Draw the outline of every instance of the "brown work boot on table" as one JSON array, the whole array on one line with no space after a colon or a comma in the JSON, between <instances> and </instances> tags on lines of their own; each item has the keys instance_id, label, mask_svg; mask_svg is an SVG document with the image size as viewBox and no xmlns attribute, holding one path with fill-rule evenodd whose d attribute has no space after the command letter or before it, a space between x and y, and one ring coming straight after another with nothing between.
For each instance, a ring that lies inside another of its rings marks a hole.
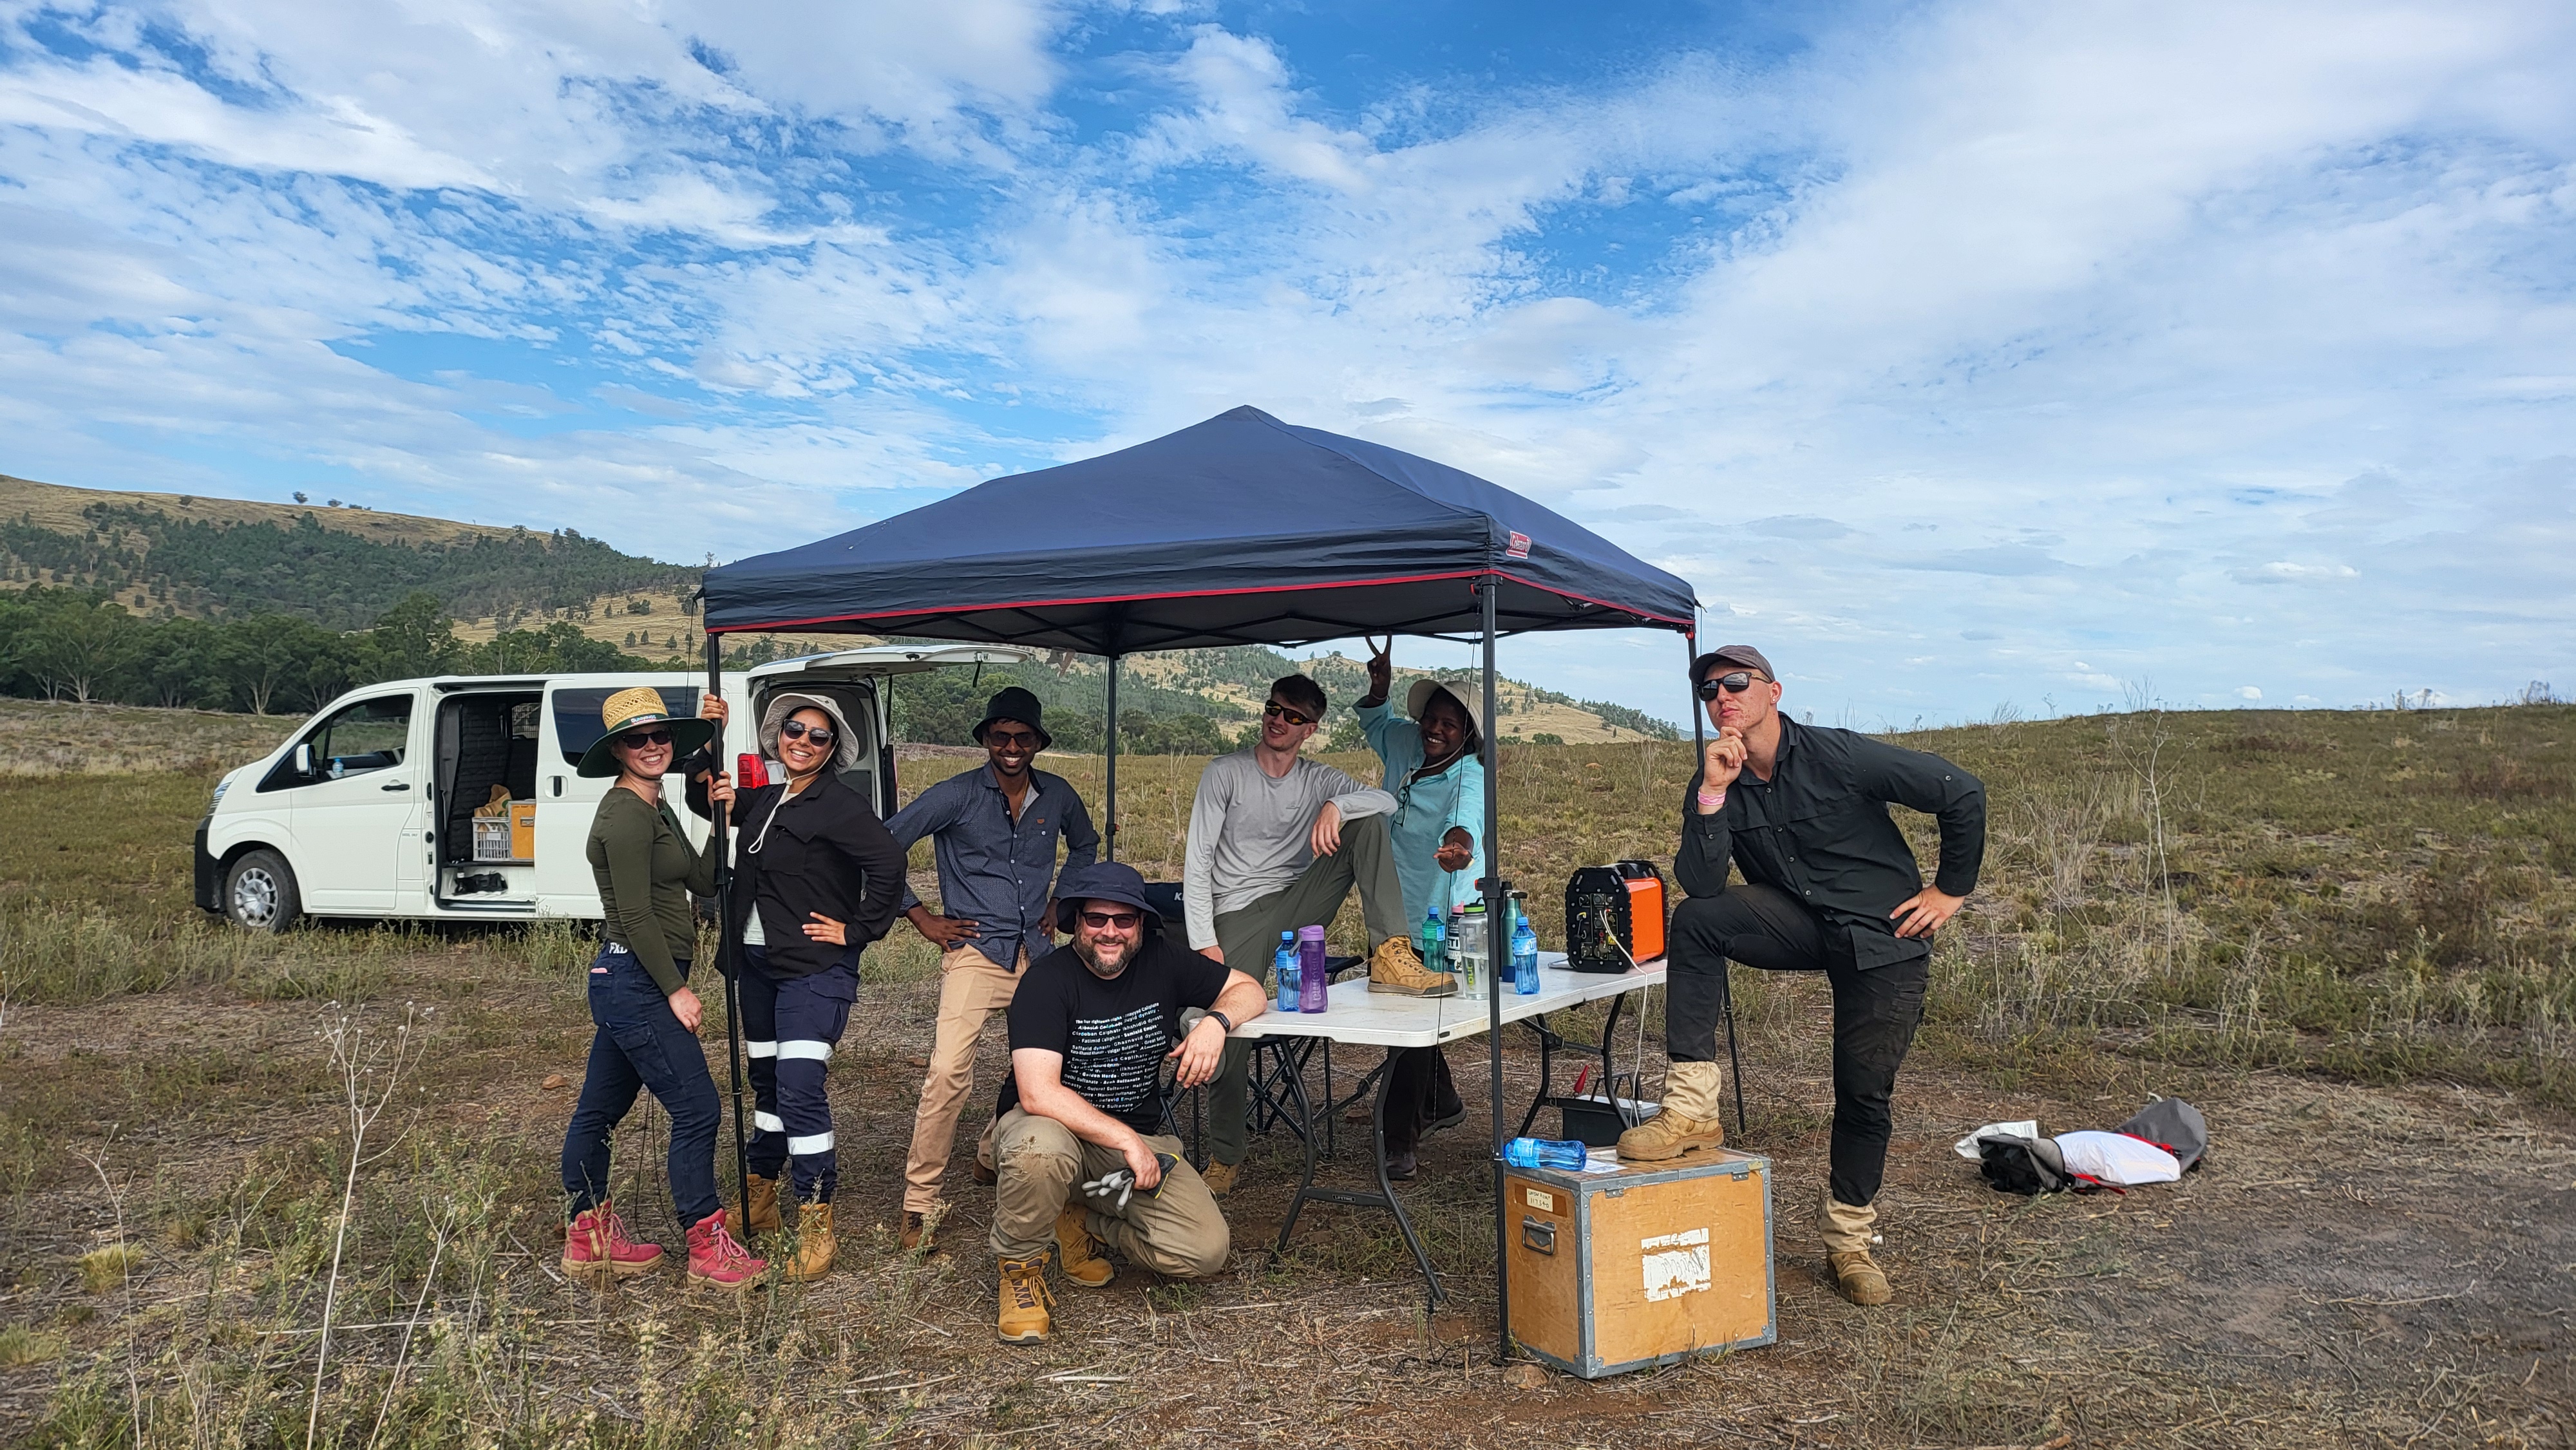
<instances>
[{"instance_id":1,"label":"brown work boot on table","mask_svg":"<svg viewBox=\"0 0 2576 1450\"><path fill-rule=\"evenodd\" d=\"M726 1228L737 1240L747 1242L753 1233L782 1231L784 1225L779 1206L778 1179L752 1174L745 1179L745 1204L742 1208L729 1207L725 1210Z\"/></svg>"},{"instance_id":2,"label":"brown work boot on table","mask_svg":"<svg viewBox=\"0 0 2576 1450\"><path fill-rule=\"evenodd\" d=\"M832 1205L827 1202L808 1202L800 1208L793 1254L781 1271L784 1282L802 1283L820 1279L830 1271L837 1256Z\"/></svg>"},{"instance_id":3,"label":"brown work boot on table","mask_svg":"<svg viewBox=\"0 0 2576 1450\"><path fill-rule=\"evenodd\" d=\"M1059 1215L1055 1227L1059 1267L1068 1282L1086 1288L1104 1288L1115 1278L1115 1266L1099 1252L1104 1245L1088 1231L1085 1208L1077 1201L1068 1203Z\"/></svg>"},{"instance_id":4,"label":"brown work boot on table","mask_svg":"<svg viewBox=\"0 0 2576 1450\"><path fill-rule=\"evenodd\" d=\"M1691 1152L1721 1150L1725 1142L1721 1106L1723 1075L1717 1064L1704 1062L1674 1062L1669 1067L1662 1110L1642 1124L1622 1132L1616 1147L1621 1162L1660 1162L1679 1158Z\"/></svg>"},{"instance_id":5,"label":"brown work boot on table","mask_svg":"<svg viewBox=\"0 0 2576 1450\"><path fill-rule=\"evenodd\" d=\"M1389 993L1425 997L1453 996L1457 990L1457 979L1453 974L1428 970L1408 941L1401 937L1389 937L1379 945L1370 960L1369 990L1374 993Z\"/></svg>"},{"instance_id":6,"label":"brown work boot on table","mask_svg":"<svg viewBox=\"0 0 2576 1450\"><path fill-rule=\"evenodd\" d=\"M999 1308L996 1333L1002 1343L1043 1343L1052 1330L1049 1308L1053 1301L1044 1279L1044 1255L1026 1260L1003 1259L999 1263Z\"/></svg>"},{"instance_id":7,"label":"brown work boot on table","mask_svg":"<svg viewBox=\"0 0 2576 1450\"><path fill-rule=\"evenodd\" d=\"M1207 1187L1213 1197L1222 1199L1231 1193L1237 1185L1242 1175L1242 1165L1221 1163L1212 1160L1201 1174L1202 1181Z\"/></svg>"}]
</instances>

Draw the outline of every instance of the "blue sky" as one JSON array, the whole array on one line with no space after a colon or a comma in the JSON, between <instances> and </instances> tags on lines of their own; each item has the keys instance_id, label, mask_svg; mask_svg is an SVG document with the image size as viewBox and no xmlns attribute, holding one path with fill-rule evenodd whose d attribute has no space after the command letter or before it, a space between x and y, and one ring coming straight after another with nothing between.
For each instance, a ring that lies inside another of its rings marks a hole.
<instances>
[{"instance_id":1,"label":"blue sky","mask_svg":"<svg viewBox=\"0 0 2576 1450\"><path fill-rule=\"evenodd\" d=\"M0 4L0 471L65 483L283 498L297 488L390 509L581 530L662 558L738 557L885 516L985 478L1141 441L1239 404L1439 457L1529 494L1695 582L1712 636L1761 643L1818 720L1869 725L2092 709L2146 694L2180 705L2355 705L2402 688L2482 704L2537 678L2576 684L2576 9L2561 4L1735 5L856 3ZM1514 641L1505 666L1558 688L1681 714L1667 638Z\"/></svg>"}]
</instances>

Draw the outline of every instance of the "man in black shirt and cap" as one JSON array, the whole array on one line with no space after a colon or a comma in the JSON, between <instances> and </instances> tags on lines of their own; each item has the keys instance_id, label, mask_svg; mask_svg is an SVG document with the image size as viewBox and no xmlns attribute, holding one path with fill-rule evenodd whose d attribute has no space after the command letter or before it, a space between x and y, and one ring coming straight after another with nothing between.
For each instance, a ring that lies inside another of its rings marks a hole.
<instances>
[{"instance_id":1,"label":"man in black shirt and cap","mask_svg":"<svg viewBox=\"0 0 2576 1450\"><path fill-rule=\"evenodd\" d=\"M1110 861L1063 873L1058 917L1074 940L1033 963L1008 1009L1013 1073L1000 1101L995 1146L999 1177L990 1241L999 1261L999 1337L1006 1343L1042 1342L1052 1331L1043 1271L1051 1247L1068 1283L1094 1289L1110 1283L1115 1269L1098 1251L1105 1244L1140 1265L1172 1278L1201 1278L1222 1270L1231 1244L1226 1221L1209 1189L1183 1157L1179 1139L1161 1133L1163 1061L1177 1059L1176 1086L1196 1087L1216 1076L1231 1029L1263 1013L1267 996L1254 978L1187 949L1166 935L1135 868Z\"/></svg>"},{"instance_id":2,"label":"man in black shirt and cap","mask_svg":"<svg viewBox=\"0 0 2576 1450\"><path fill-rule=\"evenodd\" d=\"M1796 724L1777 711L1782 689L1766 657L1752 646L1731 645L1701 656L1691 665L1695 691L1717 729L1685 798L1676 876L1686 895L1671 919L1666 1037L1670 1068L1663 1111L1619 1139L1622 1161L1658 1162L1722 1146L1722 1070L1714 1058L1729 959L1760 969L1824 972L1834 997L1832 1172L1821 1210L1828 1261L1840 1292L1857 1305L1885 1304L1892 1291L1870 1252L1891 1122L1889 1105L1895 1076L1921 1018L1933 935L1975 887L1984 847L1985 799L1979 780L1937 756L1900 748L1857 732ZM1925 887L1912 852L1884 807L1894 802L1938 817L1941 845L1935 883ZM1730 859L1746 884L1728 886Z\"/></svg>"}]
</instances>

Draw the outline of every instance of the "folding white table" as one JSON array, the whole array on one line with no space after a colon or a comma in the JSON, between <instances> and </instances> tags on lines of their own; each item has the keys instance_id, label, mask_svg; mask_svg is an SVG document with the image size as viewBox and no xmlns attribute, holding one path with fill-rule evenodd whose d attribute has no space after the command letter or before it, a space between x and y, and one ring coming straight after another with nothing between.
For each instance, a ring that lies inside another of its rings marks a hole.
<instances>
[{"instance_id":1,"label":"folding white table","mask_svg":"<svg viewBox=\"0 0 2576 1450\"><path fill-rule=\"evenodd\" d=\"M1485 1033L1491 1020L1484 998L1428 998L1370 992L1364 973L1330 984L1328 1010L1318 1013L1284 1013L1274 1007L1234 1030L1235 1039L1281 1042L1283 1060L1277 1073L1255 1075L1255 1089L1272 1107L1292 1117L1304 1145L1304 1171L1276 1243L1283 1252L1305 1204L1316 1200L1390 1210L1422 1273L1434 1305L1446 1295L1386 1173L1383 1116L1390 1058L1365 1075L1345 1103L1372 1089L1370 1161L1376 1184L1375 1190L1315 1186L1318 1128L1341 1104L1326 1102L1320 1116L1305 1093L1302 1068L1316 1041L1401 1048L1433 1046ZM1502 983L1502 1021L1528 1023L1539 1032L1542 1049L1540 1085L1520 1125L1523 1134L1550 1093L1554 1052L1569 1044L1545 1025L1545 1015L1605 999L1612 1001L1597 1047L1575 1047L1602 1060L1604 1094L1617 1099L1609 1068L1611 1039L1625 995L1665 983L1664 962L1659 958L1618 974L1567 971L1563 953L1541 952L1539 992L1523 996Z\"/></svg>"}]
</instances>

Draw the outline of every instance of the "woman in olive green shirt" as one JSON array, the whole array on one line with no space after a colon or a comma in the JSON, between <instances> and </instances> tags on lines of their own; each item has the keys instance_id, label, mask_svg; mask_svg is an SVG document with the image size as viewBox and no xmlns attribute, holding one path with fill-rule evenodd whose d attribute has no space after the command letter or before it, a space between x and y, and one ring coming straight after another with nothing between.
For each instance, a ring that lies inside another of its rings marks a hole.
<instances>
[{"instance_id":1,"label":"woman in olive green shirt","mask_svg":"<svg viewBox=\"0 0 2576 1450\"><path fill-rule=\"evenodd\" d=\"M679 754L711 740L717 727L710 721L673 718L655 690L638 687L613 694L602 708L603 734L580 761L580 775L618 777L597 810L586 847L603 906L606 943L590 970L588 996L595 1027L585 1082L564 1143L561 1170L571 1216L562 1263L567 1275L594 1281L643 1273L661 1262L662 1248L631 1241L608 1198L611 1138L639 1090L650 1090L671 1119L667 1169L679 1222L687 1227L689 1282L728 1290L760 1283L767 1267L732 1238L725 1224L712 1161L721 1117L718 1096L697 1038L704 1007L687 982L696 931L690 893L713 894L716 860L712 846L694 849L662 796L662 780ZM711 800L730 802L731 783L720 774L711 783Z\"/></svg>"}]
</instances>

